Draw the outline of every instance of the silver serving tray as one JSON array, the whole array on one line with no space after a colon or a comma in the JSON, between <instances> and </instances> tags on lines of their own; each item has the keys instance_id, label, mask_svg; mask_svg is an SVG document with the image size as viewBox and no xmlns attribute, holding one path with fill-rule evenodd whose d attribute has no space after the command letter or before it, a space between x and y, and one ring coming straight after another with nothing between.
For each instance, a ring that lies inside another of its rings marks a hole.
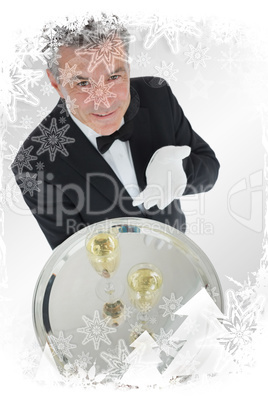
<instances>
[{"instance_id":1,"label":"silver serving tray","mask_svg":"<svg viewBox=\"0 0 268 402\"><path fill-rule=\"evenodd\" d=\"M145 325L146 329L153 337L157 341L161 339L160 334L174 333L184 319L180 316L173 314L178 305L183 305L193 297L201 288L206 288L221 311L223 311L223 297L220 282L212 263L200 248L184 234L169 226L152 220L137 218L119 218L101 222L87 227L74 234L55 249L43 269L37 282L33 297L33 320L36 336L43 350L47 343L51 350L55 352L52 340L58 339L61 333L64 339L68 339L66 353L59 356L54 353L55 361L59 367L69 363L73 364L78 361L82 354L90 356L91 364L94 360L99 371L112 370L104 357L119 354L123 344L128 353L134 349L130 346L137 328L141 328L139 312L132 306L128 297L127 286L127 275L132 266L144 262L155 264L161 271L163 276L163 285L162 294L157 305L149 313L149 319ZM97 297L95 289L100 277L91 266L86 253L85 244L86 236L111 229L119 232L118 236L121 252L120 264L116 276L125 288L121 300L125 307L125 315L120 325L115 328L113 332L107 332L103 339L96 343L89 337L85 343L86 333L82 333L76 330L87 327L82 317L86 317L92 322L96 312L100 320L103 320L102 311L104 302ZM161 356L163 367L170 361L171 357L166 351L162 349ZM173 298L177 302L176 306L166 303ZM68 345L73 345L71 350Z\"/></svg>"}]
</instances>

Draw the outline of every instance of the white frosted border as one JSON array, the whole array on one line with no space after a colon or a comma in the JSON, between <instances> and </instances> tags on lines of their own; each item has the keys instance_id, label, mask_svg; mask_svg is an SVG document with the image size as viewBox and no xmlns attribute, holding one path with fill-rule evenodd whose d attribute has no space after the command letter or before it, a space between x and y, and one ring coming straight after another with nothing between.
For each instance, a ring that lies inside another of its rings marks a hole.
<instances>
[{"instance_id":1,"label":"white frosted border","mask_svg":"<svg viewBox=\"0 0 268 402\"><path fill-rule=\"evenodd\" d=\"M237 393L240 397L244 395L241 390L243 388L245 395L248 395L248 391L259 385L264 377L264 373L263 366L265 362L265 356L267 356L267 349L266 342L264 342L266 332L267 320L267 314L264 315L264 331L257 348L257 365L256 370L248 377L247 373L233 379L229 378L226 379L229 390L226 390L222 383L208 384L210 385L203 384L195 385L185 390L180 389L180 396L184 395L187 391L187 397L194 393L201 385L203 390L207 388L208 392L214 394L220 390L226 397L232 395L231 391L234 386L234 393L237 389ZM258 3L254 2L254 9L249 10L250 14L247 14L248 7L245 11L245 4L238 5L238 9L231 8L231 15L238 20L246 20L248 23L256 28L258 26L258 22L262 21L264 17L264 10L258 7ZM267 278L265 268L267 265L267 243L268 237L267 230L268 208L268 202L266 199L266 204L265 225L263 243L263 256L260 262L260 268L258 272L259 283L265 291ZM264 162L264 179L268 177L268 165L267 161L268 153L268 128L265 123L265 118L263 124L263 138L262 143L266 154ZM7 6L6 10L12 17L14 24L18 29L19 23L16 18L21 18L19 10L23 4L23 9L27 8L27 2L25 2L16 8L16 15L13 13L12 6ZM195 5L192 10L193 15L215 14L211 5L209 11L205 12L205 6L202 2L202 6L198 7ZM1 267L5 269L6 257L6 246L2 240L0 244L1 256ZM38 18L35 18L35 24L29 29L29 24L24 31L28 33L32 30L34 25L38 26L42 25L43 21L47 21L50 13L48 12L47 18L44 12L40 22ZM54 11L58 8L57 13L67 15L68 13L68 9L73 9L73 3L65 6L63 11L63 6L54 7ZM230 11L227 6L226 1L222 5L224 11L220 14L226 17L230 15ZM27 384L22 380L17 382L22 386L28 388L28 385L31 390L37 389L35 384ZM3 171L2 166L3 161L1 148L1 155L0 178L2 178ZM4 215L1 208L0 212L1 214L0 222L4 223ZM12 40L9 44L10 55L12 58ZM172 14L172 10L165 9L164 14ZM188 6L186 12L190 16L191 5ZM14 369L14 376L17 370L17 378L19 381L19 370ZM146 11L150 15L152 8L150 5ZM5 285L8 285L8 272L5 273L7 281ZM8 356L6 356L5 363L8 367ZM28 13L29 20L31 20L33 14ZM4 29L7 34L7 29L10 28L10 21L8 21L9 27ZM165 396L167 392L172 395L172 390L169 391L165 390ZM26 22L27 18L24 18L24 24L27 25ZM150 397L152 394L153 390L150 390ZM217 8L219 11L219 4L217 4ZM265 114L268 110L263 110ZM266 182L266 192L268 191ZM4 28L2 23L1 30ZM98 392L93 390L92 393ZM55 17L55 12L52 13ZM116 396L120 399L119 395ZM101 391L105 393L107 391ZM2 230L2 235L4 234Z\"/></svg>"}]
</instances>

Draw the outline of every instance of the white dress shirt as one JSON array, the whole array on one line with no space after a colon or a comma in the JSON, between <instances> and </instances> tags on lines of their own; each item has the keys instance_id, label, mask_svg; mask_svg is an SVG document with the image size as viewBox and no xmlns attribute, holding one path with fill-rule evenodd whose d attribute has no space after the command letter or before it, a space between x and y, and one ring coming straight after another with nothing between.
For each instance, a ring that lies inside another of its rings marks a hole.
<instances>
[{"instance_id":1,"label":"white dress shirt","mask_svg":"<svg viewBox=\"0 0 268 402\"><path fill-rule=\"evenodd\" d=\"M76 124L81 130L96 149L109 165L117 176L131 197L133 198L139 194L140 192L133 163L132 157L130 149L129 141L125 141L115 140L107 152L101 154L98 149L96 140L100 135L83 123L70 113L71 117ZM123 118L120 127L125 123ZM141 209L143 210L143 206Z\"/></svg>"}]
</instances>

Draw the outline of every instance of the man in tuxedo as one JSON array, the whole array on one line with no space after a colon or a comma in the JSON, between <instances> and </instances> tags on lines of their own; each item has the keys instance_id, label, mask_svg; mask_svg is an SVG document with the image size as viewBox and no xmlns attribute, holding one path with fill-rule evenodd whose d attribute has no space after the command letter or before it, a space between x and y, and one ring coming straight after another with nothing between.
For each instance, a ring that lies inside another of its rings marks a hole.
<instances>
[{"instance_id":1,"label":"man in tuxedo","mask_svg":"<svg viewBox=\"0 0 268 402\"><path fill-rule=\"evenodd\" d=\"M12 165L12 169L25 200L45 235L50 245L54 248L75 232L87 225L107 219L121 217L143 217L166 223L184 232L187 224L179 202L181 196L210 190L217 179L219 164L212 149L192 128L171 90L164 80L156 77L130 78L128 55L129 34L118 22L92 20L77 33L63 27L57 31L58 47L52 53L47 72L50 82L60 96L60 100L53 110L28 137L20 149Z\"/></svg>"}]
</instances>

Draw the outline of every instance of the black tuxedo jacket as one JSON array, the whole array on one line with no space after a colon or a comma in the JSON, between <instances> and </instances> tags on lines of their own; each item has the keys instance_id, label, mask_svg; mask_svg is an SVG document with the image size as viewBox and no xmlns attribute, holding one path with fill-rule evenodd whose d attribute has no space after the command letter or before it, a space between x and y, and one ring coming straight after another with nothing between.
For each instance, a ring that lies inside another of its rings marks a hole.
<instances>
[{"instance_id":1,"label":"black tuxedo jacket","mask_svg":"<svg viewBox=\"0 0 268 402\"><path fill-rule=\"evenodd\" d=\"M52 248L57 246L76 231L87 225L107 219L121 217L143 217L160 221L185 231L185 217L181 209L179 200L175 200L163 210L153 207L144 215L138 207L133 207L131 198L114 172L69 116L64 100L60 100L55 108L29 136L20 149L12 165L12 169L27 204L31 210ZM183 162L187 178L187 185L184 195L207 191L213 186L218 176L219 164L211 148L191 127L169 86L158 78L144 77L131 79L131 86L138 95L139 107L133 119L134 126L133 135L129 141L134 165L139 186L142 191L146 185L145 171L149 161L156 150L167 145L187 145L191 147L191 153Z\"/></svg>"}]
</instances>

